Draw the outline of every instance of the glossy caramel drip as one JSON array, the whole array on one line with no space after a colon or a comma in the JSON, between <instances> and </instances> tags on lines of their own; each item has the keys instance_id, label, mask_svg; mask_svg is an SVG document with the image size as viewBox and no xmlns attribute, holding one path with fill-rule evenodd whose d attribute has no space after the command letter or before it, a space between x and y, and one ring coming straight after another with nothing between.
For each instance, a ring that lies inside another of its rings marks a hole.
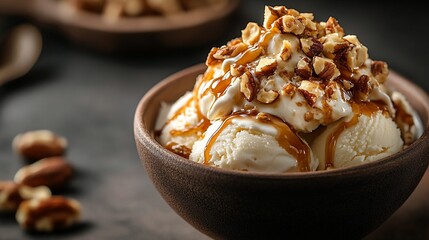
<instances>
[{"instance_id":1,"label":"glossy caramel drip","mask_svg":"<svg viewBox=\"0 0 429 240\"><path fill-rule=\"evenodd\" d=\"M210 88L210 90L216 97L217 98L223 95L226 90L230 84L232 80L232 76L229 71L221 78L218 78L212 81Z\"/></svg>"},{"instance_id":2,"label":"glossy caramel drip","mask_svg":"<svg viewBox=\"0 0 429 240\"><path fill-rule=\"evenodd\" d=\"M379 111L383 111L383 114L388 114L388 110L387 105L383 102L376 101L372 102L362 102L358 103L352 102L352 110L354 114L350 121L340 123L338 127L328 136L325 147L325 169L334 168L334 158L335 150L338 138L343 132L345 130L357 124L360 116L363 115L370 116L375 113Z\"/></svg>"},{"instance_id":3,"label":"glossy caramel drip","mask_svg":"<svg viewBox=\"0 0 429 240\"><path fill-rule=\"evenodd\" d=\"M173 136L180 136L196 134L199 132L203 132L209 127L211 123L210 122L207 118L203 117L198 119L200 119L200 120L197 125L186 128L185 129L177 130L174 129L170 131L170 134Z\"/></svg>"},{"instance_id":4,"label":"glossy caramel drip","mask_svg":"<svg viewBox=\"0 0 429 240\"><path fill-rule=\"evenodd\" d=\"M276 33L269 31L265 31L267 32L263 32L258 43L260 47L267 48L267 47L269 43Z\"/></svg>"},{"instance_id":5,"label":"glossy caramel drip","mask_svg":"<svg viewBox=\"0 0 429 240\"><path fill-rule=\"evenodd\" d=\"M284 122L280 119L274 116L270 115L267 123L272 124L278 131L277 140L280 146L281 146L290 154L295 157L297 161L299 170L302 172L310 171L310 149L308 145L304 143L290 127Z\"/></svg>"},{"instance_id":6,"label":"glossy caramel drip","mask_svg":"<svg viewBox=\"0 0 429 240\"><path fill-rule=\"evenodd\" d=\"M303 172L306 171L310 171L310 149L296 134L289 126L280 119L272 115L264 113L258 114L254 111L248 111L244 112L235 113L226 118L215 132L210 138L207 143L204 150L204 163L208 165L211 158L211 150L213 145L216 141L218 137L226 127L232 123L233 119L242 118L249 118L264 124L268 124L276 128L278 133L276 139L281 147L294 157L297 161L299 170Z\"/></svg>"},{"instance_id":7,"label":"glossy caramel drip","mask_svg":"<svg viewBox=\"0 0 429 240\"><path fill-rule=\"evenodd\" d=\"M170 142L164 147L168 150L176 154L185 158L189 159L189 157L191 153L191 149L183 145L174 142Z\"/></svg>"},{"instance_id":8,"label":"glossy caramel drip","mask_svg":"<svg viewBox=\"0 0 429 240\"><path fill-rule=\"evenodd\" d=\"M261 47L257 46L250 48L243 52L238 59L235 64L238 66L240 65L244 65L253 61L257 59L261 54L263 50Z\"/></svg>"},{"instance_id":9,"label":"glossy caramel drip","mask_svg":"<svg viewBox=\"0 0 429 240\"><path fill-rule=\"evenodd\" d=\"M178 117L180 115L184 113L186 109L192 102L193 98L189 98L187 102L176 111L164 124L159 132L160 135L162 131L162 129L164 129L166 125L167 125L172 121Z\"/></svg>"},{"instance_id":10,"label":"glossy caramel drip","mask_svg":"<svg viewBox=\"0 0 429 240\"><path fill-rule=\"evenodd\" d=\"M210 126L210 122L201 112L199 106L198 97L198 93L196 89L199 88L203 81L207 78L211 78L213 75L213 71L211 70L205 73L202 77L198 79L195 87L193 91L193 96L170 117L159 131L156 132L157 136L158 136L162 133L162 129L172 121L182 114L184 114L187 108L194 104L194 109L196 114L199 121L195 126L191 126L180 130L174 129L170 130L170 134L173 136L180 136L196 134L200 132L204 132Z\"/></svg>"}]
</instances>

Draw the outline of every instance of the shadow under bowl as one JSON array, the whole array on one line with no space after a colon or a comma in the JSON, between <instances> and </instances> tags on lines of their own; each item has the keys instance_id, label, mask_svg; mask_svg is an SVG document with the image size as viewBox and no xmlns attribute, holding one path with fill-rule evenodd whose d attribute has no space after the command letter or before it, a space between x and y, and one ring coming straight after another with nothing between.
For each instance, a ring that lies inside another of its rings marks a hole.
<instances>
[{"instance_id":1,"label":"shadow under bowl","mask_svg":"<svg viewBox=\"0 0 429 240\"><path fill-rule=\"evenodd\" d=\"M421 179L428 165L429 157L429 99L426 93L413 83L393 72L389 76L389 86L398 90L404 94L421 118L424 130L423 135L406 149L381 160L366 164L337 170L290 174L273 174L232 171L207 166L193 162L172 153L161 146L154 138L154 126L161 102L173 102L186 91L192 89L196 76L205 70L205 65L198 65L184 70L169 77L152 88L141 100L136 110L134 122L134 132L138 153L150 178L166 202L184 219L198 230L215 239L247 239L308 238L313 237L334 239L340 237L350 239L361 238L375 229L397 210L411 194Z\"/></svg>"}]
</instances>

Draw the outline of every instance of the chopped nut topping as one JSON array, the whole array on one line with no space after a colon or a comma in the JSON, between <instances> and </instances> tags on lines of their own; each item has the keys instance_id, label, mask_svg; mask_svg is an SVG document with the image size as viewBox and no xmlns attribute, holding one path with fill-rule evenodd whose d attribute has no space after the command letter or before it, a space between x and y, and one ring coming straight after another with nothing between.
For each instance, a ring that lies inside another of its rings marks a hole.
<instances>
[{"instance_id":1,"label":"chopped nut topping","mask_svg":"<svg viewBox=\"0 0 429 240\"><path fill-rule=\"evenodd\" d=\"M292 49L291 43L287 40L283 40L282 45L280 56L280 57L283 61L287 61L291 56L293 52Z\"/></svg>"},{"instance_id":2,"label":"chopped nut topping","mask_svg":"<svg viewBox=\"0 0 429 240\"><path fill-rule=\"evenodd\" d=\"M303 89L298 88L298 90L306 100L309 105L312 106L315 104L317 97L316 95L309 92Z\"/></svg>"},{"instance_id":3,"label":"chopped nut topping","mask_svg":"<svg viewBox=\"0 0 429 240\"><path fill-rule=\"evenodd\" d=\"M219 60L223 60L231 57L231 55L233 51L233 49L227 46L222 46L221 48L217 49L217 50L213 55L214 58Z\"/></svg>"},{"instance_id":4,"label":"chopped nut topping","mask_svg":"<svg viewBox=\"0 0 429 240\"><path fill-rule=\"evenodd\" d=\"M302 17L295 17L290 15L286 15L282 17L277 21L280 21L280 29L282 33L292 33L298 35L302 34L304 31L305 27L304 23L305 19Z\"/></svg>"},{"instance_id":5,"label":"chopped nut topping","mask_svg":"<svg viewBox=\"0 0 429 240\"><path fill-rule=\"evenodd\" d=\"M221 60L220 59L216 59L214 56L214 55L218 50L218 48L214 47L210 50L210 51L206 60L205 64L208 66L212 66L217 64L221 62Z\"/></svg>"},{"instance_id":6,"label":"chopped nut topping","mask_svg":"<svg viewBox=\"0 0 429 240\"><path fill-rule=\"evenodd\" d=\"M245 70L245 67L242 65L236 66L236 64L232 64L231 66L230 64L230 72L233 77L237 77L243 74Z\"/></svg>"},{"instance_id":7,"label":"chopped nut topping","mask_svg":"<svg viewBox=\"0 0 429 240\"><path fill-rule=\"evenodd\" d=\"M244 43L248 45L251 45L255 44L258 40L261 32L260 28L257 24L253 22L249 22L244 30L242 30L242 38Z\"/></svg>"},{"instance_id":8,"label":"chopped nut topping","mask_svg":"<svg viewBox=\"0 0 429 240\"><path fill-rule=\"evenodd\" d=\"M242 94L243 94L247 101L251 102L255 98L256 92L256 84L254 79L250 73L244 73L240 78L240 90Z\"/></svg>"},{"instance_id":9,"label":"chopped nut topping","mask_svg":"<svg viewBox=\"0 0 429 240\"><path fill-rule=\"evenodd\" d=\"M288 9L287 12L287 14L292 16L296 17L300 16L300 14L297 10L293 9Z\"/></svg>"},{"instance_id":10,"label":"chopped nut topping","mask_svg":"<svg viewBox=\"0 0 429 240\"><path fill-rule=\"evenodd\" d=\"M261 121L264 122L269 122L271 119L270 115L266 114L268 113L261 112L257 114L256 118Z\"/></svg>"},{"instance_id":11,"label":"chopped nut topping","mask_svg":"<svg viewBox=\"0 0 429 240\"><path fill-rule=\"evenodd\" d=\"M323 54L327 57L336 61L337 61L344 57L345 59L345 55L349 49L349 43L343 39L336 33L332 34L330 34L323 37Z\"/></svg>"},{"instance_id":12,"label":"chopped nut topping","mask_svg":"<svg viewBox=\"0 0 429 240\"><path fill-rule=\"evenodd\" d=\"M328 21L326 23L326 34L337 33L338 33L339 36L342 37L344 36L344 31L342 27L341 27L336 19L332 17L329 17Z\"/></svg>"},{"instance_id":13,"label":"chopped nut topping","mask_svg":"<svg viewBox=\"0 0 429 240\"><path fill-rule=\"evenodd\" d=\"M258 65L256 66L256 70L255 70L258 75L262 75L267 76L272 75L275 70L276 70L277 66L277 62L275 59L271 58L261 58L259 61Z\"/></svg>"},{"instance_id":14,"label":"chopped nut topping","mask_svg":"<svg viewBox=\"0 0 429 240\"><path fill-rule=\"evenodd\" d=\"M351 82L347 80L342 80L343 85L346 91L347 90L351 90L349 89L353 88L354 84Z\"/></svg>"},{"instance_id":15,"label":"chopped nut topping","mask_svg":"<svg viewBox=\"0 0 429 240\"><path fill-rule=\"evenodd\" d=\"M361 44L355 35L349 35L344 37L344 39L348 41L352 44L352 48L351 50L347 52L347 66L351 71L362 66L368 58L367 48Z\"/></svg>"},{"instance_id":16,"label":"chopped nut topping","mask_svg":"<svg viewBox=\"0 0 429 240\"><path fill-rule=\"evenodd\" d=\"M288 84L282 89L281 94L284 95L288 95L292 98L296 91L296 86L294 86L294 85L290 83Z\"/></svg>"},{"instance_id":17,"label":"chopped nut topping","mask_svg":"<svg viewBox=\"0 0 429 240\"><path fill-rule=\"evenodd\" d=\"M295 73L303 79L307 79L311 77L312 73L312 67L310 66L311 62L311 59L306 57L305 57L301 59L300 59L297 64L297 69L296 67Z\"/></svg>"},{"instance_id":18,"label":"chopped nut topping","mask_svg":"<svg viewBox=\"0 0 429 240\"><path fill-rule=\"evenodd\" d=\"M317 37L319 32L318 28L317 23L307 18L302 14L300 15L305 19L304 23L305 25L305 29L303 34L304 36L316 38Z\"/></svg>"},{"instance_id":19,"label":"chopped nut topping","mask_svg":"<svg viewBox=\"0 0 429 240\"><path fill-rule=\"evenodd\" d=\"M313 112L309 111L307 111L304 115L304 120L308 122L312 121L314 119L314 115Z\"/></svg>"},{"instance_id":20,"label":"chopped nut topping","mask_svg":"<svg viewBox=\"0 0 429 240\"><path fill-rule=\"evenodd\" d=\"M269 29L271 29L273 23L279 18L284 15L288 14L288 10L283 6L277 7L266 6L265 9L264 16L264 20L263 24L264 28Z\"/></svg>"},{"instance_id":21,"label":"chopped nut topping","mask_svg":"<svg viewBox=\"0 0 429 240\"><path fill-rule=\"evenodd\" d=\"M340 72L336 66L333 60L325 58L317 57L315 57L313 63L313 68L316 74L321 78L325 80L332 80L339 76L340 76Z\"/></svg>"},{"instance_id":22,"label":"chopped nut topping","mask_svg":"<svg viewBox=\"0 0 429 240\"><path fill-rule=\"evenodd\" d=\"M257 100L260 102L267 104L271 103L277 99L279 95L280 94L276 91L272 90L266 91L263 89L261 89L257 94Z\"/></svg>"},{"instance_id":23,"label":"chopped nut topping","mask_svg":"<svg viewBox=\"0 0 429 240\"><path fill-rule=\"evenodd\" d=\"M382 61L373 61L371 65L371 72L377 80L379 83L383 83L386 81L388 74L388 67L386 63Z\"/></svg>"},{"instance_id":24,"label":"chopped nut topping","mask_svg":"<svg viewBox=\"0 0 429 240\"><path fill-rule=\"evenodd\" d=\"M314 19L314 17L313 13L301 13L300 15L311 21L315 20Z\"/></svg>"},{"instance_id":25,"label":"chopped nut topping","mask_svg":"<svg viewBox=\"0 0 429 240\"><path fill-rule=\"evenodd\" d=\"M357 98L360 100L365 100L370 91L369 78L367 75L361 75L358 80L354 82L354 87L352 88L355 98Z\"/></svg>"},{"instance_id":26,"label":"chopped nut topping","mask_svg":"<svg viewBox=\"0 0 429 240\"><path fill-rule=\"evenodd\" d=\"M315 38L301 38L300 41L302 49L307 56L311 58L315 56L318 56L322 51L323 50L323 46L321 42Z\"/></svg>"}]
</instances>

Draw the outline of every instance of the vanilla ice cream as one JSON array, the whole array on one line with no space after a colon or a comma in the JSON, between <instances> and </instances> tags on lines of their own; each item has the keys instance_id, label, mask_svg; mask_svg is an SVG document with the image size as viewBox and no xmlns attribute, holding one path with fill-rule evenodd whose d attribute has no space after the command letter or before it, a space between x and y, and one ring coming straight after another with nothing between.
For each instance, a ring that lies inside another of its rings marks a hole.
<instances>
[{"instance_id":1,"label":"vanilla ice cream","mask_svg":"<svg viewBox=\"0 0 429 240\"><path fill-rule=\"evenodd\" d=\"M314 157L310 148L306 142L298 136L294 134L290 128L283 122L270 115L260 113L254 116L248 113L231 115L226 121L217 120L208 128L203 138L195 143L190 156L190 160L208 165L227 169L258 172L274 172L281 173L285 172L312 171L316 170L319 162Z\"/></svg>"},{"instance_id":2,"label":"vanilla ice cream","mask_svg":"<svg viewBox=\"0 0 429 240\"><path fill-rule=\"evenodd\" d=\"M356 165L377 160L390 155L399 151L403 148L403 142L401 138L401 133L396 124L387 112L383 112L383 110L373 110L364 105L364 110L354 110L355 114L329 125L323 133L315 138L311 146L315 154L318 158L320 162L319 169L339 168ZM375 105L373 105L372 108L379 108Z\"/></svg>"},{"instance_id":3,"label":"vanilla ice cream","mask_svg":"<svg viewBox=\"0 0 429 240\"><path fill-rule=\"evenodd\" d=\"M180 99L168 110L166 106L158 119L160 132L159 141L170 150L193 161L216 167L235 170L280 173L302 171L311 171L343 167L374 161L399 151L414 141L418 135L417 127L418 118L402 94L390 90L384 85L389 73L387 63L370 59L368 50L355 35L347 35L336 19L331 17L325 22L316 22L312 13L303 13L281 6L272 7L266 6L262 26L251 22L242 30L241 37L231 40L224 46L212 48L206 60L207 70L196 81L193 91Z\"/></svg>"},{"instance_id":4,"label":"vanilla ice cream","mask_svg":"<svg viewBox=\"0 0 429 240\"><path fill-rule=\"evenodd\" d=\"M162 105L156 125L156 129L161 129L159 136L159 142L170 150L184 157L189 157L194 142L197 141L210 124L210 122L200 114L196 103L193 99L192 93L188 92L172 105L164 103Z\"/></svg>"}]
</instances>

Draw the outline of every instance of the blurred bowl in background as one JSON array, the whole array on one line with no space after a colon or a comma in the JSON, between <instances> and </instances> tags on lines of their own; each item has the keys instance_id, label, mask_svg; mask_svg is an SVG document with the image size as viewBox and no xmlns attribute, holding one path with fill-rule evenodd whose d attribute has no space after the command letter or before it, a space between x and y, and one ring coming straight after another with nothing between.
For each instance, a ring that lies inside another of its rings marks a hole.
<instances>
[{"instance_id":1,"label":"blurred bowl in background","mask_svg":"<svg viewBox=\"0 0 429 240\"><path fill-rule=\"evenodd\" d=\"M40 0L36 1L20 0L0 0L0 14L26 17L37 23L53 27L70 39L78 44L107 53L127 53L139 51L153 51L157 48L168 49L186 48L205 44L217 39L224 33L227 28L228 21L239 5L239 0L220 1L214 4L188 11L165 16L144 16L119 18L115 21L107 21L99 14L87 11L75 11L56 0Z\"/></svg>"}]
</instances>

